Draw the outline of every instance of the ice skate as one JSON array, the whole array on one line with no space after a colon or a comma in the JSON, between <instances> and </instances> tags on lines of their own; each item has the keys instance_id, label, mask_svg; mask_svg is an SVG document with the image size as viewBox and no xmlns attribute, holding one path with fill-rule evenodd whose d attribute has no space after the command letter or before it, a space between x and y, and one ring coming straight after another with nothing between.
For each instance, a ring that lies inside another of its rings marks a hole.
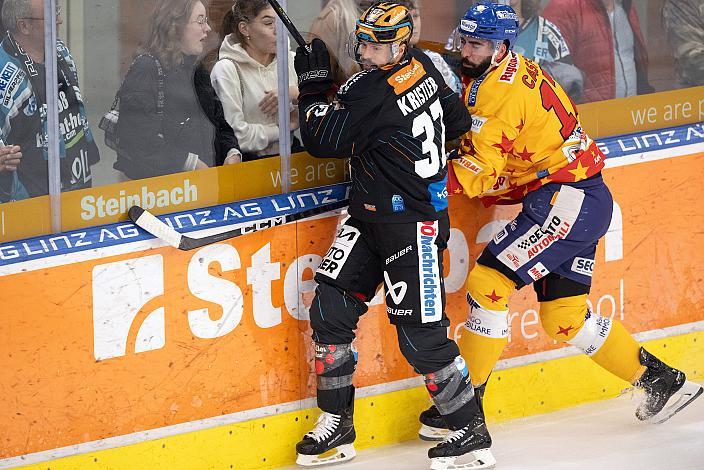
<instances>
[{"instance_id":1,"label":"ice skate","mask_svg":"<svg viewBox=\"0 0 704 470\"><path fill-rule=\"evenodd\" d=\"M442 416L435 405L432 405L431 407L421 413L418 420L421 422L421 427L419 430L419 438L426 441L441 441L445 439L450 432Z\"/></svg>"},{"instance_id":2,"label":"ice skate","mask_svg":"<svg viewBox=\"0 0 704 470\"><path fill-rule=\"evenodd\" d=\"M419 430L419 439L427 441L441 441L445 439L450 432L442 416L435 405L432 406L420 414L419 419L421 426ZM475 396L479 409L483 417L483 397L486 386L486 382L475 389Z\"/></svg>"},{"instance_id":3,"label":"ice skate","mask_svg":"<svg viewBox=\"0 0 704 470\"><path fill-rule=\"evenodd\" d=\"M495 467L496 461L491 452L491 438L482 415L477 415L468 425L456 431L451 431L445 440L427 452L431 460L431 470L444 470L487 469Z\"/></svg>"},{"instance_id":4,"label":"ice skate","mask_svg":"<svg viewBox=\"0 0 704 470\"><path fill-rule=\"evenodd\" d=\"M356 454L353 444L356 437L351 411L346 411L340 415L324 412L320 415L314 428L296 445L297 457L296 464L307 467L339 463L352 459Z\"/></svg>"},{"instance_id":5,"label":"ice skate","mask_svg":"<svg viewBox=\"0 0 704 470\"><path fill-rule=\"evenodd\" d=\"M662 423L687 406L704 392L704 388L697 384L686 380L684 373L667 365L641 347L639 360L642 365L648 367L642 376L635 385L644 389L646 395L635 412L637 419L653 423Z\"/></svg>"}]
</instances>

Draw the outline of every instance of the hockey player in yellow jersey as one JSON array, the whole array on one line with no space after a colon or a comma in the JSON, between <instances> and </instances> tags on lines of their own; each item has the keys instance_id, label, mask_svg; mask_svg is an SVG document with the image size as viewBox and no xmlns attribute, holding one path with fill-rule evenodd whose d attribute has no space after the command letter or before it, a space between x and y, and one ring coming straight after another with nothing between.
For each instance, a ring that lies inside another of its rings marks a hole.
<instances>
[{"instance_id":1,"label":"hockey player in yellow jersey","mask_svg":"<svg viewBox=\"0 0 704 470\"><path fill-rule=\"evenodd\" d=\"M541 324L551 338L577 347L603 368L627 382L644 389L646 395L636 411L637 419L658 423L666 420L703 393L702 387L686 380L684 373L668 366L640 346L618 321L595 314L587 307L597 243L607 230L611 219L613 199L601 176L605 157L582 128L576 107L560 86L536 64L511 50L518 28L517 16L510 6L486 2L473 5L464 16L458 28L458 40L461 47L463 80L466 86L464 101L473 118L472 130L464 136L457 154L449 166L448 192L480 198L484 205L523 203L520 214L497 234L482 252L467 279L468 319L457 343L467 363L480 407L486 383L508 340L508 297L515 290L532 283L539 301ZM432 407L422 413L420 436L425 439L450 439L438 411ZM474 462L458 468L483 468L482 462Z\"/></svg>"},{"instance_id":2,"label":"hockey player in yellow jersey","mask_svg":"<svg viewBox=\"0 0 704 470\"><path fill-rule=\"evenodd\" d=\"M496 65L485 64L492 69L474 78L470 75L483 69L463 65L463 79L467 86L465 102L473 118L472 132L463 139L458 159L453 166L466 195L473 198L479 196L485 205L520 202L527 193L547 183L575 183L598 174L604 165L604 158L596 145L583 131L575 106L563 89L536 63L508 49ZM458 39L465 51L490 47L479 39L462 35Z\"/></svg>"}]
</instances>

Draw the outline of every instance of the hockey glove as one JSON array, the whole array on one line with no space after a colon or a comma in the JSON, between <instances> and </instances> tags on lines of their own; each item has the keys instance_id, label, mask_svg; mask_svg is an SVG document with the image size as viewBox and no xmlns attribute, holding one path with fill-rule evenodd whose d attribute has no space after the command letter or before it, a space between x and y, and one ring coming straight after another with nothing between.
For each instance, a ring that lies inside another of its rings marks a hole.
<instances>
[{"instance_id":1,"label":"hockey glove","mask_svg":"<svg viewBox=\"0 0 704 470\"><path fill-rule=\"evenodd\" d=\"M321 94L325 94L333 88L333 81L330 63L330 57L326 45L322 40L315 38L308 47L309 51L307 54L300 45L297 49L294 64L298 79L298 86L300 95Z\"/></svg>"}]
</instances>

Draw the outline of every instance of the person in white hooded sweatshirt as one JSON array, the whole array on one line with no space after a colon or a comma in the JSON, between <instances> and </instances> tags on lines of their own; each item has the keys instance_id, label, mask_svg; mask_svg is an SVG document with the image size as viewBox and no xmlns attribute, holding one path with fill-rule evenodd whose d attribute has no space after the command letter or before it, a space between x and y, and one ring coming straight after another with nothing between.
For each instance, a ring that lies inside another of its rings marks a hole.
<instances>
[{"instance_id":1,"label":"person in white hooded sweatshirt","mask_svg":"<svg viewBox=\"0 0 704 470\"><path fill-rule=\"evenodd\" d=\"M245 161L279 154L278 95L276 52L276 13L266 0L236 0L231 9L224 18L221 33L226 34L219 51L219 58L211 73L211 82L222 103L226 120L234 130L244 156ZM294 106L298 95L293 52L289 51L289 88L291 99L291 125L294 131L298 126L297 110Z\"/></svg>"}]
</instances>

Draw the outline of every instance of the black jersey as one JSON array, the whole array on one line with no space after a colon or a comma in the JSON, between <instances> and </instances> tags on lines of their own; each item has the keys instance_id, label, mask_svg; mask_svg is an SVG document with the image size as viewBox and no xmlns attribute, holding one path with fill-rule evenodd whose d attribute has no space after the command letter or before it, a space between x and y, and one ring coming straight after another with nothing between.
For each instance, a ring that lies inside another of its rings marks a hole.
<instances>
[{"instance_id":1,"label":"black jersey","mask_svg":"<svg viewBox=\"0 0 704 470\"><path fill-rule=\"evenodd\" d=\"M441 74L422 51L411 49L403 60L392 66L360 72L351 77L341 86L333 103L329 105L323 95L308 95L300 98L300 127L304 145L309 153L317 157L351 157L352 184L349 212L351 216L369 222L412 222L438 220L446 213L447 208L445 139L454 139L471 129L471 119L459 96L447 86Z\"/></svg>"}]
</instances>

